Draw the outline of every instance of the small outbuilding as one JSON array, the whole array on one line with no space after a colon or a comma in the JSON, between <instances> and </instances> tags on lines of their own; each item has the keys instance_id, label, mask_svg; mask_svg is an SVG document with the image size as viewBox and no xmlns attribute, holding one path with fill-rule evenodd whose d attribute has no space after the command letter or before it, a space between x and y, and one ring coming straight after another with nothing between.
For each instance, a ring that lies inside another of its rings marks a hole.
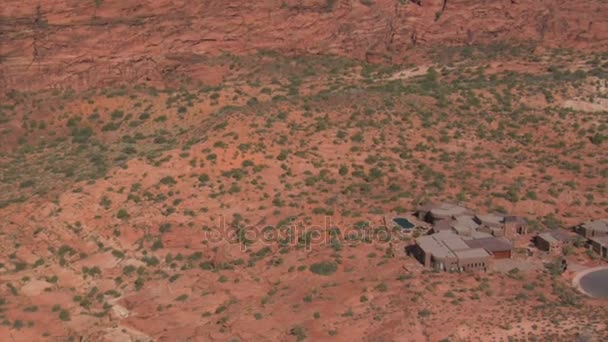
<instances>
[{"instance_id":1,"label":"small outbuilding","mask_svg":"<svg viewBox=\"0 0 608 342\"><path fill-rule=\"evenodd\" d=\"M534 242L538 249L549 252L555 254L561 254L563 249L563 245L561 241L555 238L552 234L548 232L544 232L537 235L535 238Z\"/></svg>"},{"instance_id":2,"label":"small outbuilding","mask_svg":"<svg viewBox=\"0 0 608 342\"><path fill-rule=\"evenodd\" d=\"M523 235L527 234L528 230L528 225L525 219L519 216L510 215L504 217L504 235L508 237L513 237L517 235Z\"/></svg>"},{"instance_id":3,"label":"small outbuilding","mask_svg":"<svg viewBox=\"0 0 608 342\"><path fill-rule=\"evenodd\" d=\"M534 239L535 244L538 249L552 253L559 254L563 252L563 246L573 245L575 238L572 233L568 233L568 232L562 229L556 229L552 230L538 234Z\"/></svg>"}]
</instances>

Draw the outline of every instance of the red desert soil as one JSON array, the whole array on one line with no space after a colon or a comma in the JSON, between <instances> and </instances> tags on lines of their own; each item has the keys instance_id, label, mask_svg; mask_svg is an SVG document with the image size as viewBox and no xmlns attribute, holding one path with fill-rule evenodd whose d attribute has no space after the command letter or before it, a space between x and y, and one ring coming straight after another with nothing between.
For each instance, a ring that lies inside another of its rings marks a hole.
<instances>
[{"instance_id":1,"label":"red desert soil","mask_svg":"<svg viewBox=\"0 0 608 342\"><path fill-rule=\"evenodd\" d=\"M0 341L415 341L608 340L606 302L585 297L570 285L576 271L607 263L583 247L567 248L564 256L574 268L562 275L555 272L556 255L528 252L534 233L608 216L608 116L602 106L608 97L608 3L604 1L449 1L442 13L443 1L356 0L194 1L5 1L0 11ZM384 215L397 213L409 218L417 203L428 200L459 200L480 212L508 212L527 218L532 233L516 239L513 260L493 260L494 271L486 273L441 273L426 269L404 251L428 224L420 222L413 233L382 227Z\"/></svg>"}]
</instances>

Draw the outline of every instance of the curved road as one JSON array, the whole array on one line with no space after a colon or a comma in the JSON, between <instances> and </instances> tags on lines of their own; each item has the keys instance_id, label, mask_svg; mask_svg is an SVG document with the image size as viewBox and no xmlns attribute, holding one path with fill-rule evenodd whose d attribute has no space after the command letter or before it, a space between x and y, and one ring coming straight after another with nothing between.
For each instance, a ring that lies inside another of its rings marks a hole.
<instances>
[{"instance_id":1,"label":"curved road","mask_svg":"<svg viewBox=\"0 0 608 342\"><path fill-rule=\"evenodd\" d=\"M608 298L608 266L600 266L579 272L573 279L573 286L583 293L591 297L598 298Z\"/></svg>"}]
</instances>

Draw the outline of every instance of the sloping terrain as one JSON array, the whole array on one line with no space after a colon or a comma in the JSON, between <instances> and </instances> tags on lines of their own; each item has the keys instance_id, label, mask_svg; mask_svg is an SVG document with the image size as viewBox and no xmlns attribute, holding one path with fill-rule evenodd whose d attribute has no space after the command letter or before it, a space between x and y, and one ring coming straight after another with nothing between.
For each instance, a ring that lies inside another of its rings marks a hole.
<instances>
[{"instance_id":1,"label":"sloping terrain","mask_svg":"<svg viewBox=\"0 0 608 342\"><path fill-rule=\"evenodd\" d=\"M438 50L428 56L439 63L416 67L381 67L339 57L319 56L291 58L272 52L209 58L204 64L225 74L216 87L184 83L183 88L121 87L84 91L13 92L2 109L2 259L3 335L22 340L80 338L91 340L294 340L309 339L418 340L512 338L570 339L580 335L605 338L605 306L575 294L566 281L539 268L506 274L448 275L425 271L403 252L412 237L380 227L384 213L408 211L425 198L462 200L481 210L499 210L525 216L535 231L606 215L608 164L605 148L607 118L605 112L574 110L564 105L566 100L589 101L606 96L607 55L553 50L550 54L536 54L525 47L496 46ZM590 263L587 255L576 251L570 257L573 262Z\"/></svg>"},{"instance_id":2,"label":"sloping terrain","mask_svg":"<svg viewBox=\"0 0 608 342\"><path fill-rule=\"evenodd\" d=\"M527 257L530 235L516 240L511 270L476 274L439 273L426 270L403 251L416 235L382 225L385 214L406 214L425 200L458 200L481 212L508 212L526 217L532 233L608 216L608 63L605 1L449 1L442 13L443 1L253 1L6 1L0 15L0 335L14 341L347 341L608 340L606 303L581 296L570 285L568 276L554 273L552 256ZM594 254L573 246L565 256L571 265L583 267L603 263Z\"/></svg>"}]
</instances>

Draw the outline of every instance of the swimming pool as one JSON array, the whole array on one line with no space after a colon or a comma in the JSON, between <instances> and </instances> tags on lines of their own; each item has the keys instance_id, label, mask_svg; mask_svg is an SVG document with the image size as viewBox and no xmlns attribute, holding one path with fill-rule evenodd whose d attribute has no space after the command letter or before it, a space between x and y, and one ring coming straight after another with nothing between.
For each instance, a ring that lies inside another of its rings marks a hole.
<instances>
[{"instance_id":1,"label":"swimming pool","mask_svg":"<svg viewBox=\"0 0 608 342\"><path fill-rule=\"evenodd\" d=\"M398 225L404 229L411 229L415 227L415 225L405 218L401 218L397 217L399 218L394 218L393 221L398 224Z\"/></svg>"}]
</instances>

